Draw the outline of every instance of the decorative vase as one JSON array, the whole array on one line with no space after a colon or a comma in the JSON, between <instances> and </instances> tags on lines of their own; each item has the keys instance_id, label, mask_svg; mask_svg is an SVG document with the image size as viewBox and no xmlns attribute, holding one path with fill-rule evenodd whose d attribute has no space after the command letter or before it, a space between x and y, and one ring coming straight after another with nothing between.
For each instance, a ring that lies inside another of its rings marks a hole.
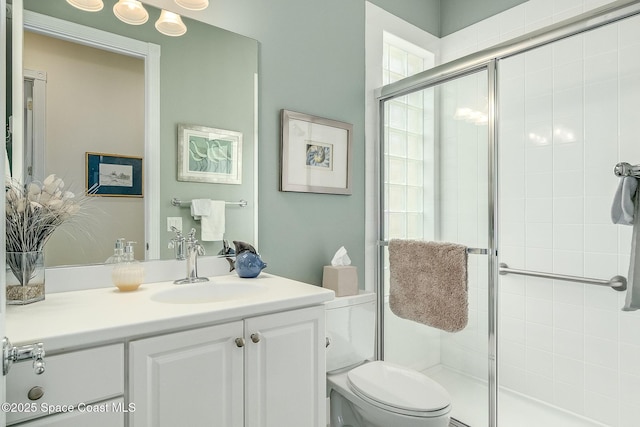
<instances>
[{"instance_id":1,"label":"decorative vase","mask_svg":"<svg viewBox=\"0 0 640 427\"><path fill-rule=\"evenodd\" d=\"M18 305L22 305L44 300L45 296L45 275L44 256L43 251L32 251L30 252L6 252L6 300L7 304Z\"/></svg>"}]
</instances>

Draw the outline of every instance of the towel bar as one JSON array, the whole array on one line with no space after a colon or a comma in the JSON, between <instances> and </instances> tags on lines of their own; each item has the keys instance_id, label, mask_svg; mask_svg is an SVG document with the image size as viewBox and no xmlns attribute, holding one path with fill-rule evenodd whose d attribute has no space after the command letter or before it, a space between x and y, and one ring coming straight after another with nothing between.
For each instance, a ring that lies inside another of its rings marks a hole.
<instances>
[{"instance_id":1,"label":"towel bar","mask_svg":"<svg viewBox=\"0 0 640 427\"><path fill-rule=\"evenodd\" d=\"M489 250L485 248L467 248L467 254L480 255L485 255L489 254ZM389 245L389 241L378 241L378 246L387 246Z\"/></svg>"},{"instance_id":2,"label":"towel bar","mask_svg":"<svg viewBox=\"0 0 640 427\"><path fill-rule=\"evenodd\" d=\"M189 200L183 201L177 198L173 198L171 201L172 206L183 207L190 206L191 202L191 200ZM240 201L234 202L225 202L227 206L228 205L237 205L241 207L245 207L249 204L246 200L242 199Z\"/></svg>"},{"instance_id":3,"label":"towel bar","mask_svg":"<svg viewBox=\"0 0 640 427\"><path fill-rule=\"evenodd\" d=\"M625 277L617 275L608 280L605 280L558 274L524 270L510 268L506 263L499 263L499 274L501 275L512 274L559 280L582 283L592 284L602 286L608 286L617 291L624 291L627 287L627 281Z\"/></svg>"},{"instance_id":4,"label":"towel bar","mask_svg":"<svg viewBox=\"0 0 640 427\"><path fill-rule=\"evenodd\" d=\"M617 164L614 168L614 174L619 177L629 176L633 177L640 178L640 165L632 165L626 162L622 162Z\"/></svg>"}]
</instances>

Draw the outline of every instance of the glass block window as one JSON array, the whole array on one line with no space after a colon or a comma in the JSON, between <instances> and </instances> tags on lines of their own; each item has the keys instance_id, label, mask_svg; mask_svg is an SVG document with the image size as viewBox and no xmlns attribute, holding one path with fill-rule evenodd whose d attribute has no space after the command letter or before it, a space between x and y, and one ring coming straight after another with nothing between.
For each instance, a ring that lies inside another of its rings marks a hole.
<instances>
[{"instance_id":1,"label":"glass block window","mask_svg":"<svg viewBox=\"0 0 640 427\"><path fill-rule=\"evenodd\" d=\"M425 203L434 198L434 183L431 175L434 168L434 138L433 113L434 99L433 90L426 89L385 102L385 146L384 150L385 172L385 228L387 232L385 239L399 238L420 239L433 239L434 215L433 203ZM430 68L434 65L434 54L385 31L383 39L383 84L389 84Z\"/></svg>"}]
</instances>

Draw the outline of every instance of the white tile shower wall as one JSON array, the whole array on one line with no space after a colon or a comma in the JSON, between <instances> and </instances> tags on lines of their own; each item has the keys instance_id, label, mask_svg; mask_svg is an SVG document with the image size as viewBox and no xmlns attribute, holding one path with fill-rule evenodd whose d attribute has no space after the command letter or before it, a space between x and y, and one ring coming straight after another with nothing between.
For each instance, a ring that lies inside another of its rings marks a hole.
<instances>
[{"instance_id":1,"label":"white tile shower wall","mask_svg":"<svg viewBox=\"0 0 640 427\"><path fill-rule=\"evenodd\" d=\"M499 116L500 221L499 225L501 261L514 267L552 271L557 273L607 278L617 274L628 275L631 228L612 225L608 214L617 182L611 171L617 161L640 163L640 18L634 18L500 62L501 106ZM630 427L637 425L640 404L640 313L619 311L625 296L609 289L580 284L514 276L500 276L499 370L502 386L610 426ZM442 39L442 58L445 62L608 3L602 0L530 0L521 5ZM464 335L454 339L443 333L442 346L443 363L459 370L464 362L460 354L473 345L472 336Z\"/></svg>"}]
</instances>

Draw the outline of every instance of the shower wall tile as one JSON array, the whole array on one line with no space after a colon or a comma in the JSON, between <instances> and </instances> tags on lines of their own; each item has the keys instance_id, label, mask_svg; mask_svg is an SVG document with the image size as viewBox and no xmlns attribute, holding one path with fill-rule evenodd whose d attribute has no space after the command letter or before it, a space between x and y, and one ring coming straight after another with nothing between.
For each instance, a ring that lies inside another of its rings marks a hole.
<instances>
[{"instance_id":1,"label":"shower wall tile","mask_svg":"<svg viewBox=\"0 0 640 427\"><path fill-rule=\"evenodd\" d=\"M620 400L624 403L633 405L637 405L640 400L640 376L630 375L626 375L621 377L620 384Z\"/></svg>"},{"instance_id":2,"label":"shower wall tile","mask_svg":"<svg viewBox=\"0 0 640 427\"><path fill-rule=\"evenodd\" d=\"M617 226L610 224L585 224L585 251L592 252L601 252L613 254L617 254L618 245L617 236Z\"/></svg>"},{"instance_id":3,"label":"shower wall tile","mask_svg":"<svg viewBox=\"0 0 640 427\"><path fill-rule=\"evenodd\" d=\"M529 277L525 277L526 288L525 286L527 299L543 299L549 301L553 301L553 284L549 281L541 278Z\"/></svg>"},{"instance_id":4,"label":"shower wall tile","mask_svg":"<svg viewBox=\"0 0 640 427\"><path fill-rule=\"evenodd\" d=\"M553 304L550 300L528 297L526 301L526 318L527 322L532 322L547 326L553 326Z\"/></svg>"},{"instance_id":5,"label":"shower wall tile","mask_svg":"<svg viewBox=\"0 0 640 427\"><path fill-rule=\"evenodd\" d=\"M609 310L605 310L586 307L585 310L585 334L606 339L617 336L618 324L618 314Z\"/></svg>"},{"instance_id":6,"label":"shower wall tile","mask_svg":"<svg viewBox=\"0 0 640 427\"><path fill-rule=\"evenodd\" d=\"M584 249L584 226L575 224L553 224L553 247L555 251L559 251L566 252L570 251L575 252L579 252L580 258L577 262L579 273L563 273L577 275L582 274L583 259L582 252ZM559 258L557 263L554 253L554 266L561 265L566 265L566 259L571 255L567 254L562 254L565 255L561 261ZM562 272L556 269L557 274Z\"/></svg>"},{"instance_id":7,"label":"shower wall tile","mask_svg":"<svg viewBox=\"0 0 640 427\"><path fill-rule=\"evenodd\" d=\"M617 313L620 309L618 298L618 293L612 292L609 288L594 286L585 287L585 306L598 309L613 311Z\"/></svg>"},{"instance_id":8,"label":"shower wall tile","mask_svg":"<svg viewBox=\"0 0 640 427\"><path fill-rule=\"evenodd\" d=\"M640 360L640 346L623 343L619 343L620 359L620 371L626 374L631 374L636 376L640 376L640 363L637 361ZM640 405L640 399L633 404Z\"/></svg>"},{"instance_id":9,"label":"shower wall tile","mask_svg":"<svg viewBox=\"0 0 640 427\"><path fill-rule=\"evenodd\" d=\"M584 284L567 282L560 282L556 283L554 282L554 301L562 303L580 305L580 306L584 305L585 286ZM578 274L572 273L572 275L580 275Z\"/></svg>"},{"instance_id":10,"label":"shower wall tile","mask_svg":"<svg viewBox=\"0 0 640 427\"><path fill-rule=\"evenodd\" d=\"M500 363L500 373L501 385L516 392L525 393L527 389L526 376L526 370L524 369L518 368L505 363Z\"/></svg>"},{"instance_id":11,"label":"shower wall tile","mask_svg":"<svg viewBox=\"0 0 640 427\"><path fill-rule=\"evenodd\" d=\"M525 341L527 346L550 352L554 351L554 343L553 328L548 326L538 324L531 322L526 322L525 326L526 332L526 337Z\"/></svg>"},{"instance_id":12,"label":"shower wall tile","mask_svg":"<svg viewBox=\"0 0 640 427\"><path fill-rule=\"evenodd\" d=\"M554 273L578 276L584 276L584 252L576 251L564 251L556 249L553 252L553 271ZM554 285L558 287L564 286L568 283L564 281L554 281Z\"/></svg>"},{"instance_id":13,"label":"shower wall tile","mask_svg":"<svg viewBox=\"0 0 640 427\"><path fill-rule=\"evenodd\" d=\"M612 408L617 408L619 404L617 400L592 391L585 391L585 416L586 416L602 423L608 426L619 426L619 418L618 411L612 410ZM635 424L631 424L627 426L630 427Z\"/></svg>"},{"instance_id":14,"label":"shower wall tile","mask_svg":"<svg viewBox=\"0 0 640 427\"><path fill-rule=\"evenodd\" d=\"M584 361L573 359L558 355L554 355L554 378L557 382L570 385L584 389L585 373Z\"/></svg>"},{"instance_id":15,"label":"shower wall tile","mask_svg":"<svg viewBox=\"0 0 640 427\"><path fill-rule=\"evenodd\" d=\"M557 302L553 304L553 324L554 328L562 329L578 333L584 333L584 324L583 320L584 316L584 307L579 305L561 303Z\"/></svg>"},{"instance_id":16,"label":"shower wall tile","mask_svg":"<svg viewBox=\"0 0 640 427\"><path fill-rule=\"evenodd\" d=\"M552 402L553 396L550 392L553 388L553 381L550 377L533 373L531 372L527 372L526 377L526 393L535 399L547 402Z\"/></svg>"},{"instance_id":17,"label":"shower wall tile","mask_svg":"<svg viewBox=\"0 0 640 427\"><path fill-rule=\"evenodd\" d=\"M500 323L501 337L504 342L508 343L510 342L518 344L525 344L526 340L526 330L525 323L523 319L515 318L511 318L505 315L500 319Z\"/></svg>"},{"instance_id":18,"label":"shower wall tile","mask_svg":"<svg viewBox=\"0 0 640 427\"><path fill-rule=\"evenodd\" d=\"M599 28L598 31L591 31L584 34L584 54L586 58L593 56L597 56L603 53L611 51L616 51L618 48L618 29L616 25L610 25Z\"/></svg>"},{"instance_id":19,"label":"shower wall tile","mask_svg":"<svg viewBox=\"0 0 640 427\"><path fill-rule=\"evenodd\" d=\"M604 339L586 335L585 338L585 362L612 369L618 369L619 352L618 349L617 341L609 339ZM611 378L616 378L617 376L616 372L614 372Z\"/></svg>"},{"instance_id":20,"label":"shower wall tile","mask_svg":"<svg viewBox=\"0 0 640 427\"><path fill-rule=\"evenodd\" d=\"M525 249L526 260L525 265L526 269L537 271L549 271L552 267L553 252L549 249L544 249L529 247Z\"/></svg>"},{"instance_id":21,"label":"shower wall tile","mask_svg":"<svg viewBox=\"0 0 640 427\"><path fill-rule=\"evenodd\" d=\"M594 392L612 399L618 399L619 391L618 377L616 371L600 366L585 363L585 390Z\"/></svg>"},{"instance_id":22,"label":"shower wall tile","mask_svg":"<svg viewBox=\"0 0 640 427\"><path fill-rule=\"evenodd\" d=\"M552 233L552 223L531 223L526 226L526 245L530 247L546 249L552 249L552 242L553 238Z\"/></svg>"},{"instance_id":23,"label":"shower wall tile","mask_svg":"<svg viewBox=\"0 0 640 427\"><path fill-rule=\"evenodd\" d=\"M580 333L577 333L561 329L553 329L553 350L555 354L569 358L580 360L584 360L584 335Z\"/></svg>"},{"instance_id":24,"label":"shower wall tile","mask_svg":"<svg viewBox=\"0 0 640 427\"><path fill-rule=\"evenodd\" d=\"M625 312L620 315L619 321L620 329L620 342L633 345L640 346L640 317L637 316L637 312Z\"/></svg>"},{"instance_id":25,"label":"shower wall tile","mask_svg":"<svg viewBox=\"0 0 640 427\"><path fill-rule=\"evenodd\" d=\"M555 381L553 388L553 403L557 406L565 409L580 415L584 414L585 405L584 400L584 394L582 388L579 386L575 386L558 381Z\"/></svg>"}]
</instances>

